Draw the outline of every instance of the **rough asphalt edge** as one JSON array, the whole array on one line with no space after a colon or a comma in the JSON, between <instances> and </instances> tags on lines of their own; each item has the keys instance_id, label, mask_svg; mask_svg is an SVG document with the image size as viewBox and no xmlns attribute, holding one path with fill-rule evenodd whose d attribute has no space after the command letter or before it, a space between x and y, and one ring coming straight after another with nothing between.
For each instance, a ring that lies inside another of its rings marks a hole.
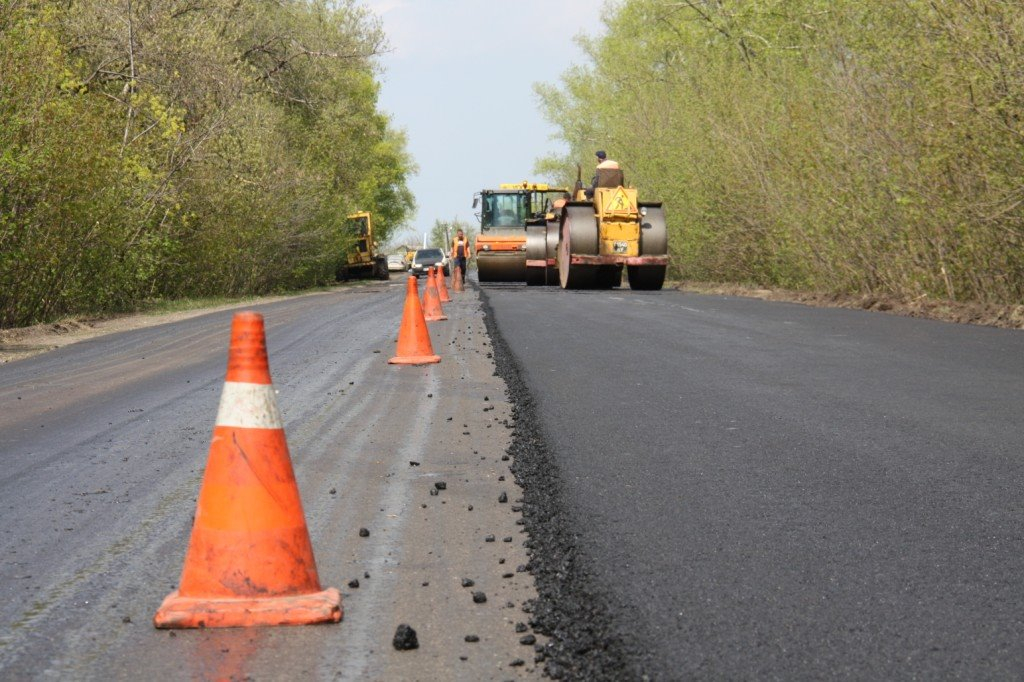
<instances>
[{"instance_id":1,"label":"rough asphalt edge","mask_svg":"<svg viewBox=\"0 0 1024 682\"><path fill-rule=\"evenodd\" d=\"M499 332L487 294L478 287L483 304L485 324L491 337L497 376L504 380L512 414L512 435L508 453L512 461L511 470L523 491L522 513L529 539L524 543L531 558L527 567L535 579L538 596L527 608L532 612L531 628L551 638L544 650L545 662L544 673L554 679L581 680L646 680L645 652L633 634L617 628L611 615L613 596L596 586L587 566L588 560L578 541L575 525L563 502L561 472L547 445L536 413L534 401L522 377L519 362Z\"/></svg>"}]
</instances>

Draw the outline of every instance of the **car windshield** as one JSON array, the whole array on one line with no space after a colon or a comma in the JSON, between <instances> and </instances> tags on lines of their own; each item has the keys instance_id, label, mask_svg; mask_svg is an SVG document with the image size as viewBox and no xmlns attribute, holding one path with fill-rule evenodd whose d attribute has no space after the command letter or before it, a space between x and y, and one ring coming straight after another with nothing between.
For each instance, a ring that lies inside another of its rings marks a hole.
<instances>
[{"instance_id":1,"label":"car windshield","mask_svg":"<svg viewBox=\"0 0 1024 682\"><path fill-rule=\"evenodd\" d=\"M430 263L442 260L443 256L441 249L425 249L417 251L415 258L416 261L421 263L429 261Z\"/></svg>"}]
</instances>

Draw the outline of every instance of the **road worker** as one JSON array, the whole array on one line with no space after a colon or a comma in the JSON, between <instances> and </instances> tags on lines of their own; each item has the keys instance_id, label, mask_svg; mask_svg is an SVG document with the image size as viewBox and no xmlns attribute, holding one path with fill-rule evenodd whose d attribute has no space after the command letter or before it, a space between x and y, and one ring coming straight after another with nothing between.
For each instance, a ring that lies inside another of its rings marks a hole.
<instances>
[{"instance_id":1,"label":"road worker","mask_svg":"<svg viewBox=\"0 0 1024 682\"><path fill-rule=\"evenodd\" d=\"M462 229L458 229L452 244L451 257L453 265L459 269L460 275L464 285L467 263L469 256L469 243Z\"/></svg>"},{"instance_id":2,"label":"road worker","mask_svg":"<svg viewBox=\"0 0 1024 682\"><path fill-rule=\"evenodd\" d=\"M604 150L599 150L595 153L597 160L596 171L590 187L584 191L587 199L592 199L596 188L599 187L615 187L625 185L624 176L617 161L606 158L608 157Z\"/></svg>"}]
</instances>

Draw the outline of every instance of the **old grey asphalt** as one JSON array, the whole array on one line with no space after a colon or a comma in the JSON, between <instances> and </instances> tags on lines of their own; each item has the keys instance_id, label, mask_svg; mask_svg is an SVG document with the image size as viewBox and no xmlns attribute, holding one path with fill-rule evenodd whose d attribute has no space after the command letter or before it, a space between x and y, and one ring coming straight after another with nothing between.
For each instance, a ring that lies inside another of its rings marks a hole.
<instances>
[{"instance_id":1,"label":"old grey asphalt","mask_svg":"<svg viewBox=\"0 0 1024 682\"><path fill-rule=\"evenodd\" d=\"M861 312L674 292L566 292L556 289L492 286L485 289L497 328L519 365L539 416L537 425L562 480L564 503L597 593L603 597L637 667L656 679L1018 679L1024 663L1024 333Z\"/></svg>"},{"instance_id":2,"label":"old grey asphalt","mask_svg":"<svg viewBox=\"0 0 1024 682\"><path fill-rule=\"evenodd\" d=\"M504 384L495 375L478 295L470 290L445 307L450 320L431 324L430 333L442 363L425 367L389 366L404 300L403 280L373 282L256 306L266 319L271 370L322 584L342 590L345 619L338 625L169 632L156 630L150 621L159 604L178 582L224 376L231 311L216 312L174 323L99 337L0 367L0 679L121 680L296 680L530 679L539 677L532 646L522 642L523 605L535 595L531 574L516 569L528 561L515 502L520 495L503 457L509 439ZM391 639L402 622L417 629L419 649L398 652ZM486 603L475 602L475 591L486 593Z\"/></svg>"}]
</instances>

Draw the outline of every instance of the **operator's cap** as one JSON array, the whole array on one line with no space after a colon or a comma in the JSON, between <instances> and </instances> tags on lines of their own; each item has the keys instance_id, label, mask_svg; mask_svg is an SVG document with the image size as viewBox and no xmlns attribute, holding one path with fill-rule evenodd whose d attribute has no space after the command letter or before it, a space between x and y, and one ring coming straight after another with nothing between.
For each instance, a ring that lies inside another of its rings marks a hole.
<instances>
[{"instance_id":1,"label":"operator's cap","mask_svg":"<svg viewBox=\"0 0 1024 682\"><path fill-rule=\"evenodd\" d=\"M596 153L597 158L602 159L602 160L606 158L606 152L603 150L598 150Z\"/></svg>"}]
</instances>

